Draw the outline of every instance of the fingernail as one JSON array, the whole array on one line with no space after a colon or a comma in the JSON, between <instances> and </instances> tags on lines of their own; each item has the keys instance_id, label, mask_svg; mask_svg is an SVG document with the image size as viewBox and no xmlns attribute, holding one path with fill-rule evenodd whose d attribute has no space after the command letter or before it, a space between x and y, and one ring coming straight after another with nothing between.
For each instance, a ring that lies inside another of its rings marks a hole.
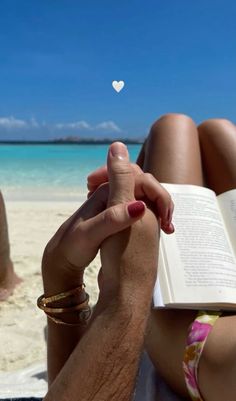
<instances>
[{"instance_id":1,"label":"fingernail","mask_svg":"<svg viewBox=\"0 0 236 401\"><path fill-rule=\"evenodd\" d=\"M162 227L162 228L166 233L166 230L168 234L172 234L175 230L173 223L171 223L167 225Z\"/></svg>"},{"instance_id":2,"label":"fingernail","mask_svg":"<svg viewBox=\"0 0 236 401\"><path fill-rule=\"evenodd\" d=\"M130 216L130 217L135 218L141 215L145 211L145 207L146 207L144 202L140 201L136 201L131 203L128 205L128 212Z\"/></svg>"},{"instance_id":3,"label":"fingernail","mask_svg":"<svg viewBox=\"0 0 236 401\"><path fill-rule=\"evenodd\" d=\"M121 142L113 142L115 143L111 144L110 149L111 154L113 157L117 157L121 159L127 158L128 156L128 151L126 146Z\"/></svg>"}]
</instances>

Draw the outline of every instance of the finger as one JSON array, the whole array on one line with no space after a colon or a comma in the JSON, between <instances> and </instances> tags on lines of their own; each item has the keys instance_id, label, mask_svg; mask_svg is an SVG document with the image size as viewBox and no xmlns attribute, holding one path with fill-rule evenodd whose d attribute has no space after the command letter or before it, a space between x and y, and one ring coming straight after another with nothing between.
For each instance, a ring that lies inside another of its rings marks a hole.
<instances>
[{"instance_id":1,"label":"finger","mask_svg":"<svg viewBox=\"0 0 236 401\"><path fill-rule=\"evenodd\" d=\"M135 177L135 189L134 193L136 198L141 198L145 197L156 204L154 210L157 216L161 218L161 227L165 232L169 234L174 232L174 227L171 222L174 208L173 202L169 194L166 190L151 174L147 173L143 173L140 167L135 164L131 164L132 169ZM108 175L107 166L103 166L92 172L88 177L88 184L89 192L88 197L90 197L97 187L103 183L108 181Z\"/></svg>"},{"instance_id":2,"label":"finger","mask_svg":"<svg viewBox=\"0 0 236 401\"><path fill-rule=\"evenodd\" d=\"M87 180L87 187L89 191L91 191L95 189L103 183L107 182L108 181L108 177L107 166L103 166L101 167L100 167L88 175Z\"/></svg>"},{"instance_id":3,"label":"finger","mask_svg":"<svg viewBox=\"0 0 236 401\"><path fill-rule=\"evenodd\" d=\"M119 142L114 142L110 147L108 152L107 163L108 168L109 188L109 195L108 204L109 206L124 202L132 201L134 198L134 177L130 162L129 161L129 155L127 147L123 143Z\"/></svg>"},{"instance_id":4,"label":"finger","mask_svg":"<svg viewBox=\"0 0 236 401\"><path fill-rule=\"evenodd\" d=\"M157 216L161 218L161 228L167 233L171 233L174 231L173 224L171 226L172 214L173 216L174 205L172 200L168 192L151 174L147 173L143 173L138 165L131 165L135 176L135 189L134 193L136 199L145 198L149 198L147 199L156 205L154 211ZM90 184L101 183L103 179L108 180L108 175L107 168L108 167L104 166L94 171L90 176L91 179ZM88 198L93 192L92 188L89 193ZM134 168L137 166L138 169Z\"/></svg>"},{"instance_id":5,"label":"finger","mask_svg":"<svg viewBox=\"0 0 236 401\"><path fill-rule=\"evenodd\" d=\"M79 224L77 227L75 226L68 239L72 248L76 251L78 242L82 246L86 246L86 249L92 251L97 252L98 248L105 239L110 236L129 227L138 220L143 217L146 209L146 204L142 201L134 201L127 203L122 203L108 208L99 214Z\"/></svg>"},{"instance_id":6,"label":"finger","mask_svg":"<svg viewBox=\"0 0 236 401\"><path fill-rule=\"evenodd\" d=\"M108 173L107 166L105 165L101 167L100 167L88 175L87 180L87 186L88 190L92 192L103 183L108 182ZM131 167L135 176L143 173L141 169L137 164L131 163Z\"/></svg>"},{"instance_id":7,"label":"finger","mask_svg":"<svg viewBox=\"0 0 236 401\"><path fill-rule=\"evenodd\" d=\"M155 208L154 210L157 216L161 218L161 227L164 231L168 233L173 232L173 226L171 222L174 208L174 204L170 195L166 189L156 180L153 175L148 173L144 173L136 177L135 184L135 197L139 199L143 197L148 198L148 200L155 204Z\"/></svg>"},{"instance_id":8,"label":"finger","mask_svg":"<svg viewBox=\"0 0 236 401\"><path fill-rule=\"evenodd\" d=\"M93 217L101 212L106 209L108 200L109 191L108 184L104 184L97 189L94 193L90 195L88 200L84 203L83 203L81 207L63 223L57 232L56 235L60 238L65 235L70 228L74 227L77 223Z\"/></svg>"}]
</instances>

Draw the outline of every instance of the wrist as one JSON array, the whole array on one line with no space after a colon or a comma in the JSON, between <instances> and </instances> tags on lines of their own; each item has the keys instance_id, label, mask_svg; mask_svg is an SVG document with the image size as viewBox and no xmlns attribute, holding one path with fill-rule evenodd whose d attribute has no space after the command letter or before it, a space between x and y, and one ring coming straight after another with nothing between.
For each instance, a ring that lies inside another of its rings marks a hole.
<instances>
[{"instance_id":1,"label":"wrist","mask_svg":"<svg viewBox=\"0 0 236 401\"><path fill-rule=\"evenodd\" d=\"M47 297L68 291L79 286L83 284L83 275L84 274L80 273L76 275L75 274L71 275L60 270L56 268L56 265L55 267L52 271L46 270L46 271L42 268L43 285L45 297L46 296Z\"/></svg>"},{"instance_id":2,"label":"wrist","mask_svg":"<svg viewBox=\"0 0 236 401\"><path fill-rule=\"evenodd\" d=\"M79 277L78 279L70 280L66 279L66 280L55 278L53 279L55 280L48 279L44 279L43 282L44 294L47 298L48 297L68 291L73 289L83 284L83 278Z\"/></svg>"},{"instance_id":3,"label":"wrist","mask_svg":"<svg viewBox=\"0 0 236 401\"><path fill-rule=\"evenodd\" d=\"M44 291L44 295L48 297L62 292L68 291L79 286L83 284L84 272L82 268L77 270L68 268L67 264L62 262L58 262L48 258L44 256L42 262L42 275Z\"/></svg>"},{"instance_id":4,"label":"wrist","mask_svg":"<svg viewBox=\"0 0 236 401\"><path fill-rule=\"evenodd\" d=\"M80 285L80 286L65 292L64 292L47 297L44 294L38 298L37 303L38 307L44 311L48 315L49 319L54 321L54 323L66 325L79 325L85 322L87 322L91 314L91 310L88 304L89 302L89 295L85 291L84 285Z\"/></svg>"}]
</instances>

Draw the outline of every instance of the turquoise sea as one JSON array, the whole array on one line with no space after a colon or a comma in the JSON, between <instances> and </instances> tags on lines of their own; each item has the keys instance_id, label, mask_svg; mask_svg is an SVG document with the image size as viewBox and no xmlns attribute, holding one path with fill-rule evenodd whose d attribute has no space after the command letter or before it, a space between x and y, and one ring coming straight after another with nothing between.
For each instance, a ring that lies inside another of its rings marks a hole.
<instances>
[{"instance_id":1,"label":"turquoise sea","mask_svg":"<svg viewBox=\"0 0 236 401\"><path fill-rule=\"evenodd\" d=\"M108 145L57 145L0 145L0 188L6 200L83 200L86 194L86 189L87 175L92 171L101 165L105 164ZM131 160L135 161L141 147L141 145L128 145Z\"/></svg>"}]
</instances>

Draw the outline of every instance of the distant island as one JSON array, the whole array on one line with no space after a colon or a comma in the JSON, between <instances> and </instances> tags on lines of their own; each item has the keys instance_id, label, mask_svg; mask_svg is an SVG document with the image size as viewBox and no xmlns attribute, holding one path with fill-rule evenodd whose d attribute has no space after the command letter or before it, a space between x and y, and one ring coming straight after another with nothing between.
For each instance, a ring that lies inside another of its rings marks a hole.
<instances>
[{"instance_id":1,"label":"distant island","mask_svg":"<svg viewBox=\"0 0 236 401\"><path fill-rule=\"evenodd\" d=\"M52 140L0 140L0 144L11 145L47 145L51 144L58 145L99 145L110 144L115 141L120 141L128 145L131 144L141 144L145 141L143 139L119 138L112 139L110 138L96 139L98 138L81 138L72 136L68 136L68 137L54 139Z\"/></svg>"}]
</instances>

